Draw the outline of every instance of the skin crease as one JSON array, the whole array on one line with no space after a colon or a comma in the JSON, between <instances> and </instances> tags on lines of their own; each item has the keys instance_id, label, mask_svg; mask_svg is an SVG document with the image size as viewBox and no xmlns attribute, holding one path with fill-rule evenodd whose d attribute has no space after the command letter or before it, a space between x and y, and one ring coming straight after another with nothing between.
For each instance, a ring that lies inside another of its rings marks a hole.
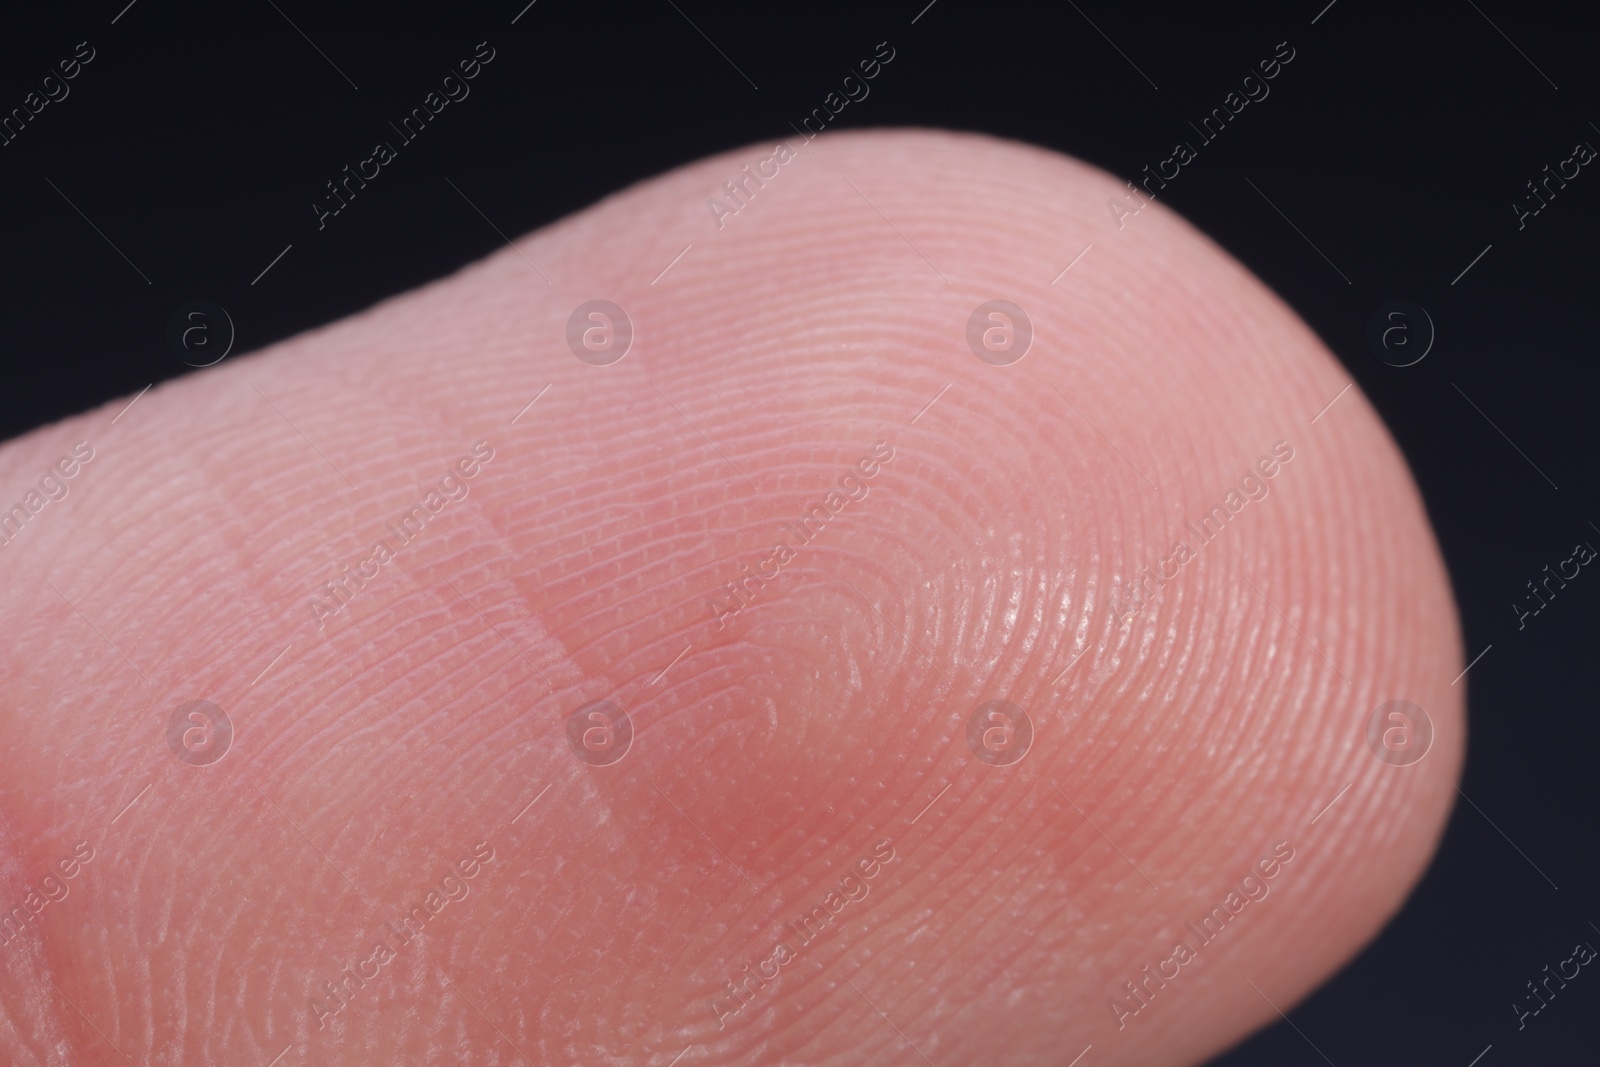
<instances>
[{"instance_id":1,"label":"skin crease","mask_svg":"<svg viewBox=\"0 0 1600 1067\"><path fill-rule=\"evenodd\" d=\"M81 440L95 455L0 553L0 891L10 908L84 840L95 855L0 955L0 1059L18 1064L281 1062L551 1062L692 1064L1049 1063L1172 1065L1199 1062L1289 1010L1379 931L1423 871L1443 829L1464 749L1462 652L1448 578L1405 463L1358 388L1310 422L1350 380L1314 335L1239 264L1158 203L1116 227L1105 203L1124 183L1061 155L985 138L927 131L819 137L718 229L704 203L770 143L710 159L629 189L438 282L340 322L158 388L35 432L0 449L0 490L12 501ZM309 603L480 440L494 457L320 629ZM1294 457L1143 609L1119 624L1110 602L1282 440ZM1121 1030L1107 1003L1172 947L1281 841L1294 856ZM719 629L709 606L881 440L894 456ZM578 361L563 338L573 308L598 297L626 308L637 334L625 359L603 368ZM967 348L966 319L991 298L1024 307L1037 335L1020 363L990 367ZM566 717L602 698L627 708L636 737L622 762L589 767L568 747ZM1010 767L980 763L965 741L973 708L1001 698L1028 709L1033 747ZM1391 698L1425 707L1435 739L1420 763L1393 767L1368 750L1367 718ZM224 708L237 733L220 763L182 764L166 744L173 708L203 698ZM494 853L404 946L386 930L482 842ZM887 838L892 855L808 945L791 929ZM312 999L382 940L394 954L319 1031ZM781 938L795 953L736 1015L724 983L761 969Z\"/></svg>"}]
</instances>

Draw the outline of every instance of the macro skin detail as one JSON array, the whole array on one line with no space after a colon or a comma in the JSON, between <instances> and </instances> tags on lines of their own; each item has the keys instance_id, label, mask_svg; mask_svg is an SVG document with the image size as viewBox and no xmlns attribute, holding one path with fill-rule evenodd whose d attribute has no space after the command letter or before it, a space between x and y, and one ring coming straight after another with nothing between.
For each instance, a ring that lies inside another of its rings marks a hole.
<instances>
[{"instance_id":1,"label":"macro skin detail","mask_svg":"<svg viewBox=\"0 0 1600 1067\"><path fill-rule=\"evenodd\" d=\"M1376 934L1422 872L1447 816L1464 748L1460 640L1447 576L1405 462L1366 401L1347 375L1301 321L1235 261L1158 203L1117 225L1105 205L1125 184L1064 156L982 137L908 130L795 141L782 173L718 228L704 208L727 177L775 152L758 143L635 186L422 289L272 347L28 435L0 449L0 485L24 486L84 440L95 457L1 549L0 891L20 905L51 872L64 889L0 946L0 1058L13 1064L211 1063L518 1063L695 1064L1052 1063L1176 1065L1200 1061L1286 1011ZM1432 743L1421 760L1382 759L1367 739L1375 708L1400 699L1426 710ZM567 340L574 308L609 300L632 324L626 355L609 363L580 359ZM1033 335L1022 359L986 362L967 342L973 310L996 300L1023 310ZM1019 758L980 758L984 738L1013 739L1022 709L1032 738ZM1210 941L1189 930L1231 894L1240 902ZM94 852L67 880L58 864L83 842ZM1187 937L1194 959L1164 965Z\"/></svg>"}]
</instances>

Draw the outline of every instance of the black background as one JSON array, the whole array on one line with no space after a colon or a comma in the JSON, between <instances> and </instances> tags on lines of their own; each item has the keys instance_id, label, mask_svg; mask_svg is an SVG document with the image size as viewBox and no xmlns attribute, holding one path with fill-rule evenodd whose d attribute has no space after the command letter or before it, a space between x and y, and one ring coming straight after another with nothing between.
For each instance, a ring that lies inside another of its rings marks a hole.
<instances>
[{"instance_id":1,"label":"black background","mask_svg":"<svg viewBox=\"0 0 1600 1067\"><path fill-rule=\"evenodd\" d=\"M898 52L865 99L839 115L836 128L918 125L983 131L1071 153L1129 179L1154 164L1283 40L1296 58L1162 196L1282 294L1343 361L1400 441L1428 503L1464 612L1468 657L1492 645L1470 674L1472 749L1458 806L1435 864L1400 916L1356 962L1278 1024L1217 1064L1438 1064L1485 1067L1594 1061L1600 977L1586 970L1519 1033L1512 1003L1581 939L1600 945L1594 766L1595 625L1600 581L1586 570L1521 631L1512 604L1582 541L1600 544L1593 455L1596 214L1600 167L1588 166L1520 230L1512 203L1581 141L1600 146L1593 12L1486 0L1392 7L1372 0L1162 8L1087 0L1049 10L988 0L780 4L647 0L622 5L540 0L513 22L526 0L420 8L251 0L222 7L188 0L73 4L0 33L0 109L10 111L85 39L97 56L14 142L0 149L1 439L189 371L165 342L169 317L185 301L207 299L228 309L243 353L343 316L485 255L518 236L639 180L723 149L782 138L882 39ZM466 101L452 106L321 233L311 202L483 39L497 50ZM1422 304L1438 331L1428 358L1403 370L1380 363L1365 340L1372 311L1394 298Z\"/></svg>"}]
</instances>

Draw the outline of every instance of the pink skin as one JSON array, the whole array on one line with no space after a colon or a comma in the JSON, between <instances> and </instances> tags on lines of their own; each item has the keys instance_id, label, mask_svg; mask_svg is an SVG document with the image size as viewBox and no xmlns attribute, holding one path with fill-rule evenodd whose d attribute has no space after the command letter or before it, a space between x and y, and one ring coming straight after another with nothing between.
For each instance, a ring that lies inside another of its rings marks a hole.
<instances>
[{"instance_id":1,"label":"pink skin","mask_svg":"<svg viewBox=\"0 0 1600 1067\"><path fill-rule=\"evenodd\" d=\"M578 1062L684 1064L1063 1063L1092 1043L1085 1065L1195 1063L1290 1010L1392 917L1436 847L1463 754L1461 647L1448 579L1403 459L1357 388L1311 422L1350 379L1302 323L1242 267L1157 203L1117 227L1105 203L1126 187L1084 164L1016 144L936 132L830 135L809 144L718 230L704 202L771 144L716 157L635 187L446 279L341 322L154 390L33 433L0 449L0 491L9 502L82 439L95 455L1 550L0 905L21 904L80 840L95 853L0 953L0 1058L9 1063L266 1063L288 1046L284 1064ZM319 621L310 605L481 439L494 455L337 613ZM1281 440L1294 457L1141 607L1120 623L1110 606ZM1141 1007L1124 986L1161 961L1281 841L1294 857ZM626 308L637 335L620 363L590 367L566 348L567 316L595 297ZM1435 734L1426 759L1401 767L1375 759L1365 737L1372 709L1399 697L1425 707ZM991 367L967 348L967 318L992 298L1020 304L1036 334L1021 362ZM566 717L602 698L626 707L636 735L623 761L590 767L568 746ZM971 710L1001 698L1027 709L1035 737L1020 763L988 766L966 744ZM220 763L188 766L167 747L172 709L201 698L223 707L237 734ZM772 547L881 441L894 453L781 568ZM433 891L438 909L408 945L385 928ZM718 625L743 564L768 576ZM777 969L736 1014L725 982ZM494 857L440 891L441 878L482 841ZM830 922L808 945L788 926L820 906ZM341 1011L323 983L345 981Z\"/></svg>"}]
</instances>

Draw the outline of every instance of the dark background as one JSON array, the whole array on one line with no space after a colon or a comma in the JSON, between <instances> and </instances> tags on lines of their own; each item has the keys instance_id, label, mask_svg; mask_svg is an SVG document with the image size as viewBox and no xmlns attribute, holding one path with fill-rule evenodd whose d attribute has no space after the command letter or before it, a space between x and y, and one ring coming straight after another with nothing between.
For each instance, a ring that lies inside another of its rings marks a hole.
<instances>
[{"instance_id":1,"label":"dark background","mask_svg":"<svg viewBox=\"0 0 1600 1067\"><path fill-rule=\"evenodd\" d=\"M1256 272L1319 332L1384 416L1421 484L1463 608L1469 657L1493 646L1469 673L1472 739L1463 791L1438 859L1400 916L1353 964L1280 1023L1217 1064L1450 1064L1502 1065L1595 1062L1600 976L1589 967L1519 1033L1511 1004L1582 939L1600 946L1594 703L1600 579L1586 569L1521 631L1512 604L1581 540L1600 545L1592 430L1598 166L1588 166L1520 230L1511 204L1582 140L1598 146L1594 12L1492 0L1415 4L1400 12L1372 0L1155 7L1084 0L1052 10L985 0L778 4L645 0L624 4L540 0L513 22L527 0L414 8L355 3L334 11L299 0L245 0L227 8L186 0L71 4L0 32L0 108L8 112L84 39L97 55L0 155L1 439L189 371L165 340L173 311L196 298L226 307L242 353L338 318L482 257L517 236L646 177L726 148L782 138L882 39L898 51L863 102L846 107L834 127L922 125L984 131L1068 152L1130 179L1162 159L1253 67L1286 40L1297 56L1162 197ZM363 203L318 233L311 202L482 39L498 51L471 89L361 193ZM1427 359L1403 369L1381 363L1365 339L1369 316L1394 298L1423 305L1438 333Z\"/></svg>"}]
</instances>

